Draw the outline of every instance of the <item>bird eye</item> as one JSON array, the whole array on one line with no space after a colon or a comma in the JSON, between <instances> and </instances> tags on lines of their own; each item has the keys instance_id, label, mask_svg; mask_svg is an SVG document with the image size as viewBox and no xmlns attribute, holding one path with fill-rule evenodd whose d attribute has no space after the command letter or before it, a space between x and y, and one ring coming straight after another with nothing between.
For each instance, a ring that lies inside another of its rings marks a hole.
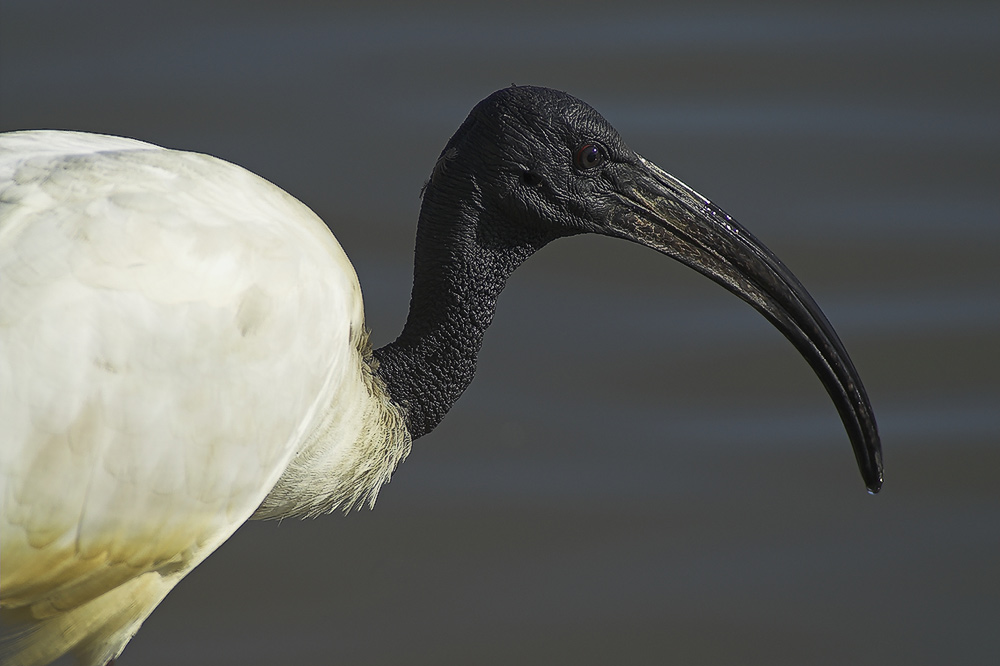
<instances>
[{"instance_id":1,"label":"bird eye","mask_svg":"<svg viewBox=\"0 0 1000 666\"><path fill-rule=\"evenodd\" d=\"M582 170L588 170L599 166L604 160L604 153L599 145L592 143L586 143L576 150L574 159L576 167Z\"/></svg>"}]
</instances>

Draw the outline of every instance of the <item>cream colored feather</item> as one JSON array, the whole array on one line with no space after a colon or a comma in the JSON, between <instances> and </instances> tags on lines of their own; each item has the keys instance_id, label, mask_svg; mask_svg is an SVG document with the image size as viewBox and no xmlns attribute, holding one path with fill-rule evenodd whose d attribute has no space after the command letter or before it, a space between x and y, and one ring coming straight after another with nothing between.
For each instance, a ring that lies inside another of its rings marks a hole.
<instances>
[{"instance_id":1,"label":"cream colored feather","mask_svg":"<svg viewBox=\"0 0 1000 666\"><path fill-rule=\"evenodd\" d=\"M70 649L86 664L102 665L117 656L145 618L177 582L259 509L262 516L309 515L374 495L409 449L409 437L370 371L360 288L354 271L336 240L315 214L283 191L241 168L209 156L171 151L133 140L65 132L19 132L0 136L0 613L18 628L0 646L3 664L45 664Z\"/></svg>"}]
</instances>

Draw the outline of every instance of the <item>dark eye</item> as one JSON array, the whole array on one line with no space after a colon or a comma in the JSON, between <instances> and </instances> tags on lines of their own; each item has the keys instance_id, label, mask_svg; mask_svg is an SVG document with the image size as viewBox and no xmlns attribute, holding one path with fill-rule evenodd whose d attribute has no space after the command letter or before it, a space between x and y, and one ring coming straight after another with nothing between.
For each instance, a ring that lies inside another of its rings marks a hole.
<instances>
[{"instance_id":1,"label":"dark eye","mask_svg":"<svg viewBox=\"0 0 1000 666\"><path fill-rule=\"evenodd\" d=\"M586 143L576 150L574 159L576 167L582 170L588 170L599 166L604 160L604 153L599 145L592 143Z\"/></svg>"}]
</instances>

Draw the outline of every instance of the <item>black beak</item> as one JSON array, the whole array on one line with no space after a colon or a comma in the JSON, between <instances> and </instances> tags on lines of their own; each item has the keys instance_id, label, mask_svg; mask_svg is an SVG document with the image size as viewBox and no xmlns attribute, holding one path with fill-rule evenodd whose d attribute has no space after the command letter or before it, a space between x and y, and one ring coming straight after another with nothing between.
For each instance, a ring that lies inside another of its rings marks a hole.
<instances>
[{"instance_id":1,"label":"black beak","mask_svg":"<svg viewBox=\"0 0 1000 666\"><path fill-rule=\"evenodd\" d=\"M672 176L640 157L639 162L625 177L618 179L617 196L606 233L642 244L674 258L714 280L750 304L778 328L805 358L819 377L835 404L850 438L863 479L870 492L877 493L881 487L883 476L880 440L871 406L862 382L849 356L828 320L804 287L773 253L722 210Z\"/></svg>"}]
</instances>

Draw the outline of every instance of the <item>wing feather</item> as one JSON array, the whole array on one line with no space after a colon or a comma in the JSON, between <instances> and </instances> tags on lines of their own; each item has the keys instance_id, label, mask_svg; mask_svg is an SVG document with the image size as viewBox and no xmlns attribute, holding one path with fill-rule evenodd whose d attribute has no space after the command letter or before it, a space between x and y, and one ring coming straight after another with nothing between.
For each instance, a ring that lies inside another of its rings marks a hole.
<instances>
[{"instance_id":1,"label":"wing feather","mask_svg":"<svg viewBox=\"0 0 1000 666\"><path fill-rule=\"evenodd\" d=\"M245 170L209 156L171 151L130 140L71 133L21 132L0 138L0 563L0 607L32 609L39 617L83 605L129 580L155 570L175 576L200 562L254 512L339 391L357 378L357 355L349 341L364 326L358 278L335 238L309 209L276 187Z\"/></svg>"}]
</instances>

